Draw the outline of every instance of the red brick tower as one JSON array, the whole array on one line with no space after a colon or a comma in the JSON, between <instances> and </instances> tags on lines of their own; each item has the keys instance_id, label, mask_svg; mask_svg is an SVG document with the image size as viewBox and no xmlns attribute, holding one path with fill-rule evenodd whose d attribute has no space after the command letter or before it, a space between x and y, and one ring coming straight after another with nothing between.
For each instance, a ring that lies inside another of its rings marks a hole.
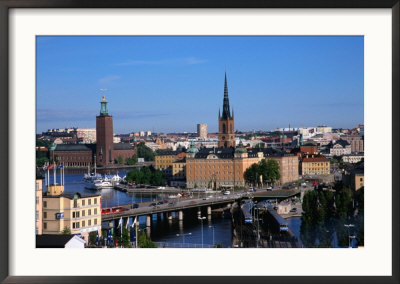
<instances>
[{"instance_id":1,"label":"red brick tower","mask_svg":"<svg viewBox=\"0 0 400 284\"><path fill-rule=\"evenodd\" d=\"M218 119L219 123L218 146L219 147L225 147L223 148L231 147L235 147L234 123L234 119L233 110L231 116L230 110L228 93L227 80L226 71L225 74L224 94L223 107L222 117L220 113Z\"/></svg>"},{"instance_id":2,"label":"red brick tower","mask_svg":"<svg viewBox=\"0 0 400 284\"><path fill-rule=\"evenodd\" d=\"M113 118L108 113L107 100L106 102L105 96L102 97L100 115L96 117L96 162L101 165L107 165L113 163L113 152L114 148L113 139Z\"/></svg>"}]
</instances>

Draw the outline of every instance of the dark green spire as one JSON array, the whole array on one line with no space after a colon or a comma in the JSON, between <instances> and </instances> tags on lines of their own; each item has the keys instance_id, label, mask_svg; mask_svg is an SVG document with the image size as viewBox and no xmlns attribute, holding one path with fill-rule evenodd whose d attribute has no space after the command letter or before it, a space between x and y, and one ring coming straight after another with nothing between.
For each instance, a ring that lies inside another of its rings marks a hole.
<instances>
[{"instance_id":1,"label":"dark green spire","mask_svg":"<svg viewBox=\"0 0 400 284\"><path fill-rule=\"evenodd\" d=\"M223 119L232 118L231 114L230 113L229 99L228 94L227 78L226 73L225 71L225 75L224 92L223 106L223 110L222 117Z\"/></svg>"}]
</instances>

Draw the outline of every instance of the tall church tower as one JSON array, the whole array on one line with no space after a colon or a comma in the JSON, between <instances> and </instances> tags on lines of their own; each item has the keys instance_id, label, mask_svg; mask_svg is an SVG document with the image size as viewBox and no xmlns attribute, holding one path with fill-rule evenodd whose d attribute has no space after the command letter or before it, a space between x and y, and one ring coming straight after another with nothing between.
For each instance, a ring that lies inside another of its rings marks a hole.
<instances>
[{"instance_id":1,"label":"tall church tower","mask_svg":"<svg viewBox=\"0 0 400 284\"><path fill-rule=\"evenodd\" d=\"M218 116L219 126L218 143L218 147L225 147L223 148L231 147L235 147L234 123L233 110L231 115L230 110L228 92L227 80L226 71L225 73L224 93L223 106L223 111L221 117L220 111Z\"/></svg>"},{"instance_id":2,"label":"tall church tower","mask_svg":"<svg viewBox=\"0 0 400 284\"><path fill-rule=\"evenodd\" d=\"M114 148L113 139L113 118L108 113L107 101L104 96L102 97L100 115L96 117L96 161L98 164L105 165L111 164L113 161L113 152Z\"/></svg>"}]
</instances>

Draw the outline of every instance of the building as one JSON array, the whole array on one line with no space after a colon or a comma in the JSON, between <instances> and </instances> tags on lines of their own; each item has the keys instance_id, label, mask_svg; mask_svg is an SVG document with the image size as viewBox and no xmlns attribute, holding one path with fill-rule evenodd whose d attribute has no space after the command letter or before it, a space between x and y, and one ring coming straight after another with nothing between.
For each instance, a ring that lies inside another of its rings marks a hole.
<instances>
[{"instance_id":1,"label":"building","mask_svg":"<svg viewBox=\"0 0 400 284\"><path fill-rule=\"evenodd\" d=\"M97 165L105 166L116 163L116 162L120 156L123 161L127 158L131 158L136 153L136 149L129 143L114 143L113 124L113 118L108 112L108 103L104 95L100 103L101 104L100 114L96 118L96 144L61 144L57 145L53 143L53 145L50 149L50 158L63 163L65 167L86 167L94 164L95 160L96 160Z\"/></svg>"},{"instance_id":2,"label":"building","mask_svg":"<svg viewBox=\"0 0 400 284\"><path fill-rule=\"evenodd\" d=\"M85 240L75 235L58 235L46 234L44 235L37 235L36 238L36 248L84 248L85 246Z\"/></svg>"},{"instance_id":3,"label":"building","mask_svg":"<svg viewBox=\"0 0 400 284\"><path fill-rule=\"evenodd\" d=\"M342 138L340 139L347 141L351 146L351 152L354 153L359 153L364 152L364 136L362 135L344 135L340 137Z\"/></svg>"},{"instance_id":4,"label":"building","mask_svg":"<svg viewBox=\"0 0 400 284\"><path fill-rule=\"evenodd\" d=\"M88 128L80 128L76 129L76 131L78 140L79 138L82 142L83 143L87 144L91 143L95 143L96 141L96 129Z\"/></svg>"},{"instance_id":5,"label":"building","mask_svg":"<svg viewBox=\"0 0 400 284\"><path fill-rule=\"evenodd\" d=\"M65 229L69 229L73 235L79 235L83 237L87 243L90 232L97 232L101 236L101 197L100 193L84 193L64 192L64 185L60 184L53 184L48 186L46 191L43 196L43 214L42 218L43 224L43 234L61 234Z\"/></svg>"},{"instance_id":6,"label":"building","mask_svg":"<svg viewBox=\"0 0 400 284\"><path fill-rule=\"evenodd\" d=\"M364 186L364 170L363 166L358 168L357 168L345 173L343 180L344 185L349 187L353 190L357 191L358 190L362 187Z\"/></svg>"},{"instance_id":7,"label":"building","mask_svg":"<svg viewBox=\"0 0 400 284\"><path fill-rule=\"evenodd\" d=\"M37 235L41 235L43 230L42 223L42 215L43 197L42 199L43 193L43 177L37 169L36 175L36 179L35 198L35 234Z\"/></svg>"},{"instance_id":8,"label":"building","mask_svg":"<svg viewBox=\"0 0 400 284\"><path fill-rule=\"evenodd\" d=\"M219 112L218 119L219 124L218 143L218 147L222 147L226 148L231 147L235 147L234 123L234 114L230 112L229 99L228 94L227 77L225 72L224 95L223 104L223 108L222 117Z\"/></svg>"},{"instance_id":9,"label":"building","mask_svg":"<svg viewBox=\"0 0 400 284\"><path fill-rule=\"evenodd\" d=\"M346 163L357 163L363 160L364 159L364 155L362 154L347 154L342 156L342 161Z\"/></svg>"},{"instance_id":10,"label":"building","mask_svg":"<svg viewBox=\"0 0 400 284\"><path fill-rule=\"evenodd\" d=\"M207 124L197 124L197 133L200 139L207 139Z\"/></svg>"},{"instance_id":11,"label":"building","mask_svg":"<svg viewBox=\"0 0 400 284\"><path fill-rule=\"evenodd\" d=\"M333 143L328 144L333 146L331 147L330 151L330 155L333 156L341 156L351 154L351 145L346 141L341 139L332 144Z\"/></svg>"},{"instance_id":12,"label":"building","mask_svg":"<svg viewBox=\"0 0 400 284\"><path fill-rule=\"evenodd\" d=\"M174 162L181 161L185 160L186 153L181 151L165 151L156 155L155 156L155 168L161 170L163 174L164 177L168 180L170 180L173 176ZM174 166L179 168L179 166L178 165ZM177 170L176 174L178 174L178 169L175 170Z\"/></svg>"},{"instance_id":13,"label":"building","mask_svg":"<svg viewBox=\"0 0 400 284\"><path fill-rule=\"evenodd\" d=\"M246 183L244 179L244 171L253 164L257 163L263 159L269 159L276 160L279 164L281 176L280 180L275 183L280 184L291 182L298 180L298 157L294 155L285 153L271 148L255 148L247 150L241 143L236 149L232 147L228 148L215 148L211 149L207 148L197 149L192 146L186 153L186 180L188 188L200 187L217 189L227 187L245 187Z\"/></svg>"},{"instance_id":14,"label":"building","mask_svg":"<svg viewBox=\"0 0 400 284\"><path fill-rule=\"evenodd\" d=\"M316 132L319 133L328 133L332 132L332 127L324 126L317 126L316 128Z\"/></svg>"},{"instance_id":15,"label":"building","mask_svg":"<svg viewBox=\"0 0 400 284\"><path fill-rule=\"evenodd\" d=\"M300 146L300 152L303 154L317 154L318 152L318 146L312 143L307 143L307 144Z\"/></svg>"},{"instance_id":16,"label":"building","mask_svg":"<svg viewBox=\"0 0 400 284\"><path fill-rule=\"evenodd\" d=\"M328 159L325 156L321 155L306 155L302 157L301 162L301 174L304 175L329 175L330 173L330 163Z\"/></svg>"}]
</instances>

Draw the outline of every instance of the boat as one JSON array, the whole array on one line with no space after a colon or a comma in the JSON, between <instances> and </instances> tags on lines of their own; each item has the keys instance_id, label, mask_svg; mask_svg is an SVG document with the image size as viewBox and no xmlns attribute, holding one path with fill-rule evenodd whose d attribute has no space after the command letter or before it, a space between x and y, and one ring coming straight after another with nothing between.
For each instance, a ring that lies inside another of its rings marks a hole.
<instances>
[{"instance_id":1,"label":"boat","mask_svg":"<svg viewBox=\"0 0 400 284\"><path fill-rule=\"evenodd\" d=\"M113 188L113 185L111 181L104 179L100 180L95 180L93 183L94 188L98 190L106 188Z\"/></svg>"}]
</instances>

